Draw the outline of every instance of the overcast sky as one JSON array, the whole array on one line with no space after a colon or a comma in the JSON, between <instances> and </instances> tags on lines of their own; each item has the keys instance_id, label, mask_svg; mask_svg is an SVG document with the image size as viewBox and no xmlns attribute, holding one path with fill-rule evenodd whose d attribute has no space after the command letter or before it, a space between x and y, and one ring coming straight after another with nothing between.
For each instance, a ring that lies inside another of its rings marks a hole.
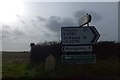
<instances>
[{"instance_id":1,"label":"overcast sky","mask_svg":"<svg viewBox=\"0 0 120 80\"><path fill-rule=\"evenodd\" d=\"M91 14L92 16L92 20L90 24L91 25L96 27L99 32L101 36L100 35L99 41L106 41L104 40L113 41L118 41L118 3L116 2L45 2L47 3L41 2L26 2L24 5L25 14L21 16L20 15L16 15L17 19L14 23L10 24L2 24L2 29L0 29L0 30L2 33L1 37L2 35L2 50L5 51L5 50L9 51L23 51L30 50L29 44L32 42L36 43L40 42L49 41L56 41L60 40L60 28L64 26L68 27L71 26L78 26L79 24L79 19L87 13Z\"/></svg>"}]
</instances>

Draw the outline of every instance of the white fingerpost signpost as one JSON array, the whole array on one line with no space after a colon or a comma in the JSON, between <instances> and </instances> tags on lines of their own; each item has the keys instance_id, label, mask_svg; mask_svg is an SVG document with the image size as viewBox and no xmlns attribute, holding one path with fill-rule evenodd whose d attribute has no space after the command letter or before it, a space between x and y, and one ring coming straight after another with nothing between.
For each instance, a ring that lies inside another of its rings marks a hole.
<instances>
[{"instance_id":1,"label":"white fingerpost signpost","mask_svg":"<svg viewBox=\"0 0 120 80\"><path fill-rule=\"evenodd\" d=\"M86 24L88 24L89 27L89 22L91 22L92 16L88 14L87 14L81 18L79 22L81 24L79 24L81 27Z\"/></svg>"},{"instance_id":2,"label":"white fingerpost signpost","mask_svg":"<svg viewBox=\"0 0 120 80\"><path fill-rule=\"evenodd\" d=\"M64 55L62 55L62 62L65 63L77 63L82 64L86 63L84 64L89 63L89 64L91 63L95 63L96 61L96 59L95 54L91 54L92 50L92 44L95 44L99 38L100 36L100 35L97 30L94 26L89 26L89 22L91 22L91 20L92 16L87 14L87 15L81 18L80 21L80 26L62 27L61 30L61 36L62 46L63 44L62 49L62 53L63 51ZM87 26L82 26L86 24L87 24Z\"/></svg>"},{"instance_id":3,"label":"white fingerpost signpost","mask_svg":"<svg viewBox=\"0 0 120 80\"><path fill-rule=\"evenodd\" d=\"M79 52L92 51L92 46L63 46L62 49L63 52Z\"/></svg>"}]
</instances>

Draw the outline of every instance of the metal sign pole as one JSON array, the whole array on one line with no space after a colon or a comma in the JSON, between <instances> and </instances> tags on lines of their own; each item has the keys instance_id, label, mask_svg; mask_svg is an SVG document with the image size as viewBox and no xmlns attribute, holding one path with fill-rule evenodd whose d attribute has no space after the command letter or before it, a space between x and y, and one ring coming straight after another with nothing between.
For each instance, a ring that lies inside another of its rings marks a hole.
<instances>
[{"instance_id":1,"label":"metal sign pole","mask_svg":"<svg viewBox=\"0 0 120 80\"><path fill-rule=\"evenodd\" d=\"M89 27L89 23L88 22L87 27Z\"/></svg>"}]
</instances>

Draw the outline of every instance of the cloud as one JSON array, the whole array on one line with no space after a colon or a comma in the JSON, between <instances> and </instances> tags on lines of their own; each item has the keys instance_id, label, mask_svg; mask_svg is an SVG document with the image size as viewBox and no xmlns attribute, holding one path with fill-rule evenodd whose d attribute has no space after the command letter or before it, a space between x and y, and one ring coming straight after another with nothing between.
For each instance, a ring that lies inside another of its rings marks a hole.
<instances>
[{"instance_id":1,"label":"cloud","mask_svg":"<svg viewBox=\"0 0 120 80\"><path fill-rule=\"evenodd\" d=\"M56 16L51 16L47 21L45 24L45 28L46 27L50 30L54 32L59 32L62 26L63 27L71 26L75 25L74 21L72 19L68 18L63 18Z\"/></svg>"},{"instance_id":2,"label":"cloud","mask_svg":"<svg viewBox=\"0 0 120 80\"><path fill-rule=\"evenodd\" d=\"M22 17L18 16L17 16L19 21L23 24L25 25L20 25L24 27L23 28L19 28L11 29L12 24L11 26L7 25L3 25L2 36L2 37L4 41L3 41L6 46L9 44L13 44L14 46L16 45L20 45L20 43L25 44L26 44L26 48L28 44L32 42L36 42L36 43L41 41L45 41L58 40L60 39L60 35L61 27L69 27L78 26L79 24L78 25L78 20L89 12L89 14L91 14L93 18L92 21L100 21L102 18L99 14L93 11L92 11L80 10L82 11L77 11L74 13L73 14L74 17L70 18L65 17L55 16L54 15L49 17L50 18L46 18L39 16L35 16L31 18L33 19L26 19Z\"/></svg>"},{"instance_id":3,"label":"cloud","mask_svg":"<svg viewBox=\"0 0 120 80\"><path fill-rule=\"evenodd\" d=\"M36 16L34 17L30 20L30 24L33 24L31 25L37 29L40 29L41 26L44 26L44 23L48 22L47 21L47 19L40 16Z\"/></svg>"},{"instance_id":4,"label":"cloud","mask_svg":"<svg viewBox=\"0 0 120 80\"><path fill-rule=\"evenodd\" d=\"M3 25L2 28L2 42L3 46L2 44L2 50L24 50L28 48L26 47L30 44L28 44L28 40L26 34L23 30L17 29L19 28L14 29L10 28L13 27L8 25Z\"/></svg>"},{"instance_id":5,"label":"cloud","mask_svg":"<svg viewBox=\"0 0 120 80\"><path fill-rule=\"evenodd\" d=\"M38 26L33 22L32 21L32 25L37 28Z\"/></svg>"},{"instance_id":6,"label":"cloud","mask_svg":"<svg viewBox=\"0 0 120 80\"><path fill-rule=\"evenodd\" d=\"M62 27L70 27L76 25L75 21L73 21L73 19L68 18L64 18L61 22Z\"/></svg>"},{"instance_id":7,"label":"cloud","mask_svg":"<svg viewBox=\"0 0 120 80\"><path fill-rule=\"evenodd\" d=\"M42 22L46 21L46 19L40 16L36 16L39 21Z\"/></svg>"},{"instance_id":8,"label":"cloud","mask_svg":"<svg viewBox=\"0 0 120 80\"><path fill-rule=\"evenodd\" d=\"M15 39L17 38L21 38L26 35L24 32L18 29L14 29L12 32L12 36L13 34Z\"/></svg>"},{"instance_id":9,"label":"cloud","mask_svg":"<svg viewBox=\"0 0 120 80\"><path fill-rule=\"evenodd\" d=\"M82 17L86 15L87 13L92 15L92 22L95 22L93 23L100 21L102 19L101 15L100 15L97 13L93 11L79 10L81 11L77 11L74 13L73 14L74 17L72 18L63 18L59 16L51 16L47 19L44 20L44 18L40 17L40 22L41 20L44 21L45 25L44 26L51 31L55 33L53 34L57 34L53 36L56 36L54 37L60 38L60 33L61 27L72 27L70 26L74 27L72 26L78 26L79 25L79 21Z\"/></svg>"},{"instance_id":10,"label":"cloud","mask_svg":"<svg viewBox=\"0 0 120 80\"><path fill-rule=\"evenodd\" d=\"M100 15L97 13L93 11L81 10L79 11L75 11L77 12L73 13L74 18L62 18L58 16L52 16L48 18L50 19L45 20L45 27L54 32L59 33L61 27L66 27L78 25L80 24L78 23L81 18L87 14L87 13L92 15L92 22L97 22L101 20L102 19L101 15ZM41 19L43 18L41 17L40 17ZM43 19L44 21L44 18Z\"/></svg>"},{"instance_id":11,"label":"cloud","mask_svg":"<svg viewBox=\"0 0 120 80\"><path fill-rule=\"evenodd\" d=\"M83 16L87 14L87 11L85 10L79 10L81 11L77 11L74 13L74 17L78 19L82 18Z\"/></svg>"},{"instance_id":12,"label":"cloud","mask_svg":"<svg viewBox=\"0 0 120 80\"><path fill-rule=\"evenodd\" d=\"M102 16L100 14L93 11L88 12L92 15L92 20L93 22L97 22L102 20Z\"/></svg>"},{"instance_id":13,"label":"cloud","mask_svg":"<svg viewBox=\"0 0 120 80\"><path fill-rule=\"evenodd\" d=\"M26 26L28 27L24 27L24 31L22 28L22 30L15 28L17 29L12 30L11 27L11 26L6 25L2 25L4 26L3 31L3 38L15 39L15 38L19 39L23 37L25 38L26 37L30 37L29 33L30 34L32 33L34 37L37 36L50 36L48 35L54 36L58 38L60 38L60 33L61 27L69 27L78 25L78 19L79 19L88 13L92 15L93 17L94 22L96 21L100 21L102 18L99 14L93 11L79 10L81 11L77 11L74 13L73 14L74 17L72 18L65 18L58 16L50 16L49 18L45 18L40 16L36 16L30 20L30 22L29 24L27 20L25 26ZM26 21L22 20L23 18L19 16L16 17L18 17L20 22L24 24L25 22ZM43 31L42 33L41 33L37 31ZM45 30L45 33L43 33L44 32Z\"/></svg>"},{"instance_id":14,"label":"cloud","mask_svg":"<svg viewBox=\"0 0 120 80\"><path fill-rule=\"evenodd\" d=\"M25 21L21 20L19 20L21 23L25 24Z\"/></svg>"},{"instance_id":15,"label":"cloud","mask_svg":"<svg viewBox=\"0 0 120 80\"><path fill-rule=\"evenodd\" d=\"M16 16L21 23L25 24L26 23L20 15L16 15Z\"/></svg>"},{"instance_id":16,"label":"cloud","mask_svg":"<svg viewBox=\"0 0 120 80\"><path fill-rule=\"evenodd\" d=\"M22 38L25 34L24 32L16 28L17 29L12 30L10 26L8 25L3 25L2 36L2 37L5 41L5 39L15 40L13 39L18 39Z\"/></svg>"},{"instance_id":17,"label":"cloud","mask_svg":"<svg viewBox=\"0 0 120 80\"><path fill-rule=\"evenodd\" d=\"M60 22L61 18L60 20L60 17L55 16L51 16L46 23L45 26L46 27L50 30L56 32L58 32L59 31L61 26L62 26Z\"/></svg>"},{"instance_id":18,"label":"cloud","mask_svg":"<svg viewBox=\"0 0 120 80\"><path fill-rule=\"evenodd\" d=\"M2 37L3 39L10 38L11 34L11 30L12 31L10 26L6 25L1 26L3 27L2 32Z\"/></svg>"}]
</instances>

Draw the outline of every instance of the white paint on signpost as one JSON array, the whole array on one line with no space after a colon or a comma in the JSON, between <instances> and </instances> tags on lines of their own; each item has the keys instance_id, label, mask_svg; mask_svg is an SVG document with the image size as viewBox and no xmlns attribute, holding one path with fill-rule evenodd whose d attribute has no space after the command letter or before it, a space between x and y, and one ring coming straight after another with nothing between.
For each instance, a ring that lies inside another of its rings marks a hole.
<instances>
[{"instance_id":1,"label":"white paint on signpost","mask_svg":"<svg viewBox=\"0 0 120 80\"><path fill-rule=\"evenodd\" d=\"M61 36L62 44L65 45L74 45L87 44L91 44L95 43L98 39L100 35L99 34L97 30L96 30L94 26L91 26L87 27L62 27L61 30Z\"/></svg>"},{"instance_id":2,"label":"white paint on signpost","mask_svg":"<svg viewBox=\"0 0 120 80\"><path fill-rule=\"evenodd\" d=\"M91 15L87 15L89 14L86 15L79 20L80 24L79 22L80 26L82 26L89 23L91 20Z\"/></svg>"},{"instance_id":3,"label":"white paint on signpost","mask_svg":"<svg viewBox=\"0 0 120 80\"><path fill-rule=\"evenodd\" d=\"M85 52L92 51L92 46L63 46L62 49L63 52Z\"/></svg>"}]
</instances>

